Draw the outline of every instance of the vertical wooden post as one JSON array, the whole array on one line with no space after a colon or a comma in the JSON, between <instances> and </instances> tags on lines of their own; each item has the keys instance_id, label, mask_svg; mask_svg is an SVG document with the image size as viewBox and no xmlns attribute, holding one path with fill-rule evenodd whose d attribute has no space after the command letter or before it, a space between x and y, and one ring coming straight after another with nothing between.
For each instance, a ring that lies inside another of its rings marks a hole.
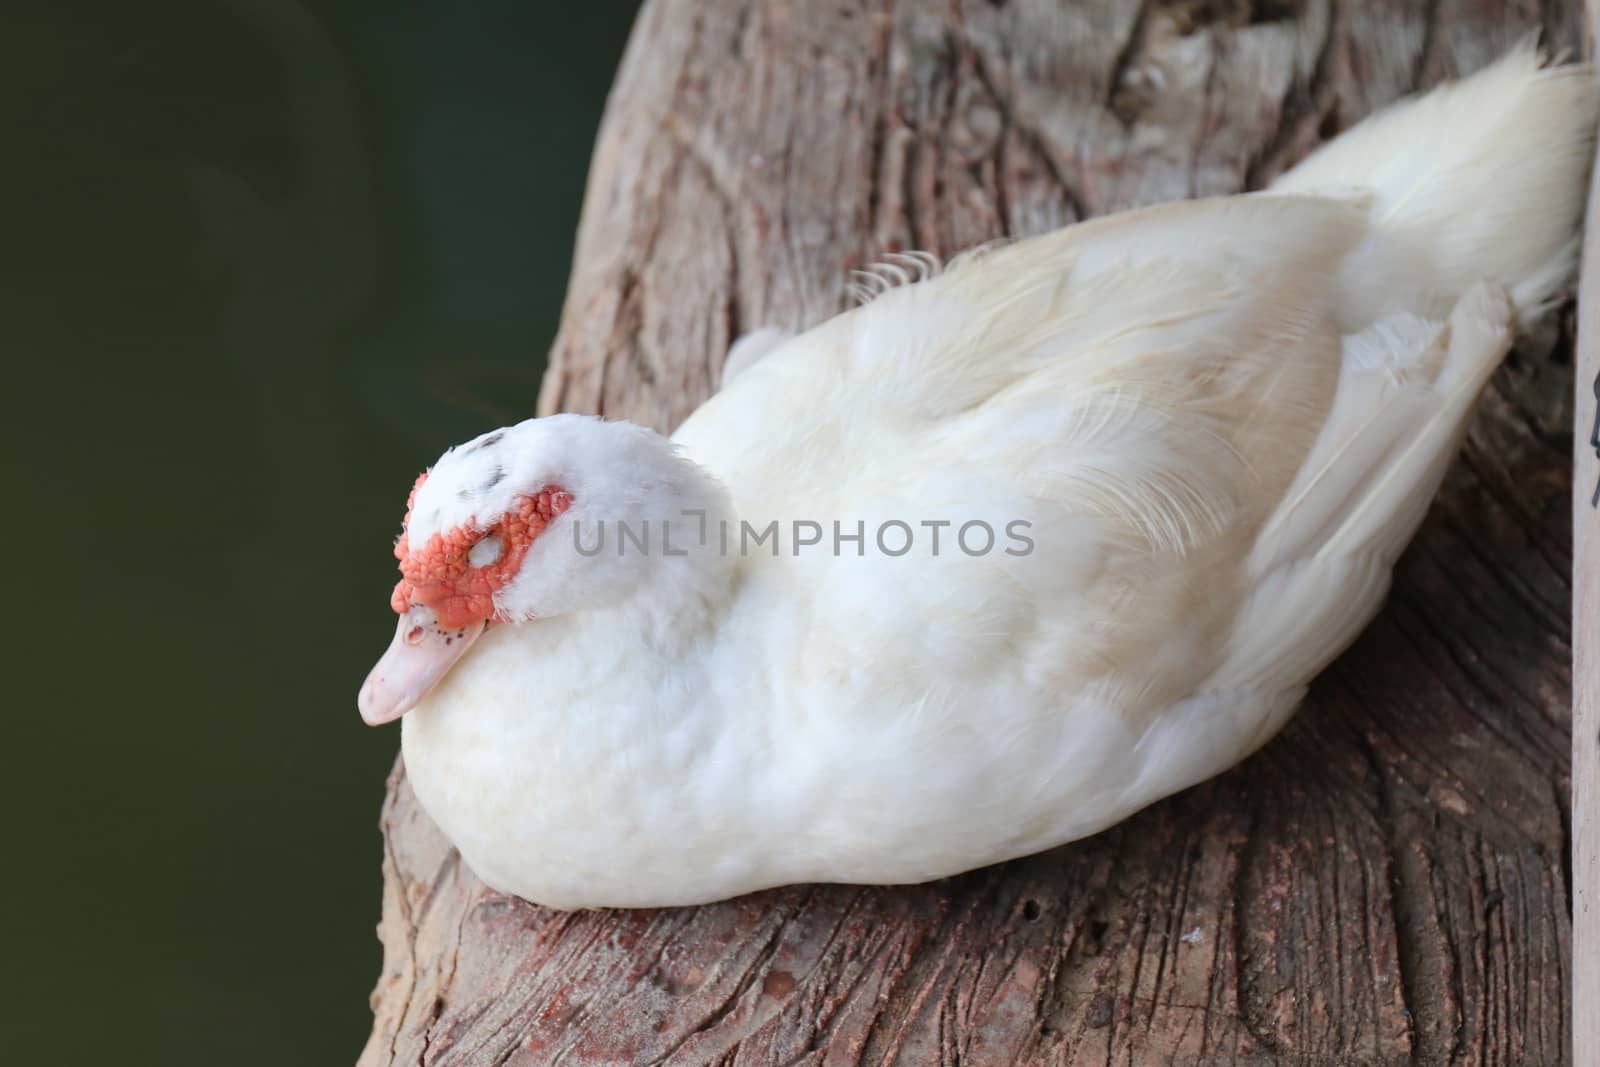
<instances>
[{"instance_id":1,"label":"vertical wooden post","mask_svg":"<svg viewBox=\"0 0 1600 1067\"><path fill-rule=\"evenodd\" d=\"M1600 255L1600 168L1593 172L1584 240L1576 353L1573 512L1573 688L1572 750L1573 1031L1573 1064L1600 1064L1600 954L1600 409ZM1600 0L1588 0L1587 52L1594 59L1596 31L1600 24Z\"/></svg>"},{"instance_id":2,"label":"vertical wooden post","mask_svg":"<svg viewBox=\"0 0 1600 1067\"><path fill-rule=\"evenodd\" d=\"M1591 1008L1600 1001L1600 507L1600 409L1600 256L1600 169L1592 175L1580 286L1579 331L1576 355L1573 514L1573 710L1572 827L1574 1064L1600 1063L1600 1013ZM1592 58L1600 2L1589 2L1589 52Z\"/></svg>"}]
</instances>

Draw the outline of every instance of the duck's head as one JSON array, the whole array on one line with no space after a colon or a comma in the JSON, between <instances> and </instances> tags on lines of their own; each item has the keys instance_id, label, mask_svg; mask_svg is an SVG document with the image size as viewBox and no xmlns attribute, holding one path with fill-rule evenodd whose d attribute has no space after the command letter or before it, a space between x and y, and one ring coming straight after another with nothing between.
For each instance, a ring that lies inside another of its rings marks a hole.
<instances>
[{"instance_id":1,"label":"duck's head","mask_svg":"<svg viewBox=\"0 0 1600 1067\"><path fill-rule=\"evenodd\" d=\"M637 530L680 518L684 510L720 513L720 490L658 434L630 423L560 414L493 431L451 449L414 482L402 531L394 549L402 573L389 601L399 620L392 642L363 685L357 700L363 719L373 726L399 718L423 698L491 626L520 624L577 610L612 607L651 584L651 577L680 565L681 550L671 554L618 544L617 523Z\"/></svg>"}]
</instances>

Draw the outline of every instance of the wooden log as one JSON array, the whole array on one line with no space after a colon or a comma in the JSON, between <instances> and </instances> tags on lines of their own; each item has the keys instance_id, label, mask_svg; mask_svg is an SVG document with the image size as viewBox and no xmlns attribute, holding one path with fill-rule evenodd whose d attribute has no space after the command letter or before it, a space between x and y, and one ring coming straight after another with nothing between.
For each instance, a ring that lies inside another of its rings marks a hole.
<instances>
[{"instance_id":1,"label":"wooden log","mask_svg":"<svg viewBox=\"0 0 1600 1067\"><path fill-rule=\"evenodd\" d=\"M1195 1063L1564 1063L1571 1055L1569 800L1571 353L1566 323L1523 345L1495 378L1447 488L1399 569L1389 607L1324 677L1284 735L1231 773L1155 806L1095 839L919 888L793 887L697 909L560 914L486 890L420 810L397 765L383 812L385 960L362 1064ZM1546 41L1578 52L1583 18L1577 3L1512 4L1494 0L897 0L652 0L640 15L596 149L566 311L539 408L607 412L668 430L713 389L728 342L756 325L807 326L843 308L848 270L894 248L951 253L993 237L1027 234L1135 204L1257 187L1321 140L1406 91L1482 66L1543 20Z\"/></svg>"},{"instance_id":2,"label":"wooden log","mask_svg":"<svg viewBox=\"0 0 1600 1067\"><path fill-rule=\"evenodd\" d=\"M1585 230L1576 359L1573 512L1573 695L1572 760L1573 1004L1592 1006L1575 1012L1573 1063L1600 1064L1600 977L1600 166L1591 173L1589 212ZM1594 57L1596 32L1600 25L1600 0L1588 0L1588 54Z\"/></svg>"}]
</instances>

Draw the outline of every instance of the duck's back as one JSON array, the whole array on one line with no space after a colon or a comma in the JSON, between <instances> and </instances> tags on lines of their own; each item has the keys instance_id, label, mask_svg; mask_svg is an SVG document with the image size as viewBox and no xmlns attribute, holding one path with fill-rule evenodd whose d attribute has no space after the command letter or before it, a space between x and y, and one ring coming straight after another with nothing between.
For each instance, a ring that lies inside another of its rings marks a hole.
<instances>
[{"instance_id":1,"label":"duck's back","mask_svg":"<svg viewBox=\"0 0 1600 1067\"><path fill-rule=\"evenodd\" d=\"M792 877L892 881L931 877L1089 833L1239 760L1282 725L1314 675L1351 640L1380 604L1392 566L1435 492L1479 392L1511 341L1516 313L1541 307L1569 273L1596 107L1589 72L1544 72L1522 51L1453 92L1348 134L1277 192L1153 208L1088 223L979 255L796 338L744 373L680 429L677 440L729 487L740 517L756 526L816 522L822 542L749 555L737 625L765 633L776 750L794 754L781 774L809 819L796 829ZM1027 544L998 538L978 554L952 536L974 520L999 533L1021 522ZM910 529L915 547L896 556L874 535L886 527ZM1455 230L1438 217L1483 204L1497 213ZM1484 86L1508 104L1484 115ZM1452 255L1466 241L1478 259L1466 267ZM944 534L943 554L928 552L932 530ZM1431 127L1408 140L1407 121Z\"/></svg>"}]
</instances>

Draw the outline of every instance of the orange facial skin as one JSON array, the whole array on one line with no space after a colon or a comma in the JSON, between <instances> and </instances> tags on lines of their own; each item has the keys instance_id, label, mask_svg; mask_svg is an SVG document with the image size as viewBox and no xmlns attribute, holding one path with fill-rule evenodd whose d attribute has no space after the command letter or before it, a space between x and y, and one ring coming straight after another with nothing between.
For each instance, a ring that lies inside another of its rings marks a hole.
<instances>
[{"instance_id":1,"label":"orange facial skin","mask_svg":"<svg viewBox=\"0 0 1600 1067\"><path fill-rule=\"evenodd\" d=\"M400 615L419 603L433 609L441 629L458 629L495 618L494 594L515 577L531 545L549 524L570 506L573 496L560 486L547 486L534 494L518 498L508 513L491 527L480 527L475 520L433 535L422 548L412 551L407 532L401 535L394 550L402 575L391 596L391 608ZM473 567L468 559L468 550L485 536L499 536L502 547L498 560L484 567ZM429 475L425 471L415 482L408 501L405 524L408 529L417 492Z\"/></svg>"}]
</instances>

